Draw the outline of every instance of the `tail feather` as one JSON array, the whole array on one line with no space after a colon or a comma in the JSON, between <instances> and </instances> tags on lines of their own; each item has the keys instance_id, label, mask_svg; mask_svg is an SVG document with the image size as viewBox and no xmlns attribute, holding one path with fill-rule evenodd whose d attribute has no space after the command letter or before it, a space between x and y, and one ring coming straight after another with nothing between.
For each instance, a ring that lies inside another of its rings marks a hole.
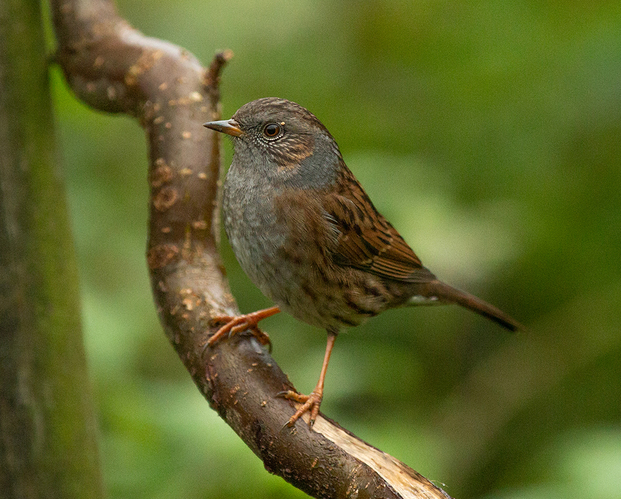
<instances>
[{"instance_id":1,"label":"tail feather","mask_svg":"<svg viewBox=\"0 0 621 499\"><path fill-rule=\"evenodd\" d=\"M427 293L428 297L435 296L440 302L447 303L454 303L464 307L497 323L508 330L512 331L525 330L524 326L496 307L475 296L455 288L440 281L436 280L428 283Z\"/></svg>"}]
</instances>

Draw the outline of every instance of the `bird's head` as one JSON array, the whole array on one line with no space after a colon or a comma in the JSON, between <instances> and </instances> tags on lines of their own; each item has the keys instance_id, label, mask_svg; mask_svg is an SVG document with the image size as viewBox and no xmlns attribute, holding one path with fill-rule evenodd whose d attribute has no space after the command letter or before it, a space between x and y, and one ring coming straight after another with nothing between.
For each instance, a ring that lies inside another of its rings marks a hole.
<instances>
[{"instance_id":1,"label":"bird's head","mask_svg":"<svg viewBox=\"0 0 621 499\"><path fill-rule=\"evenodd\" d=\"M206 127L231 136L234 140L235 157L234 162L241 162L245 165L261 169L271 176L279 173L284 178L300 181L300 175L316 185L319 180L324 179L320 183L333 179L335 163L342 159L338 146L324 125L310 112L299 104L280 98L270 97L256 100L242 106L231 119L204 123Z\"/></svg>"}]
</instances>

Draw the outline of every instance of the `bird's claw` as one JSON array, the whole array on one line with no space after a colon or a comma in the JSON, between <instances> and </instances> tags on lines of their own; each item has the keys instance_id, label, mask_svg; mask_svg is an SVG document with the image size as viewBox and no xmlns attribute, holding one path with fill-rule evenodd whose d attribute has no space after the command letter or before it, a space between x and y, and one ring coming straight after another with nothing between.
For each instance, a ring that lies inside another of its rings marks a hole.
<instances>
[{"instance_id":1,"label":"bird's claw","mask_svg":"<svg viewBox=\"0 0 621 499\"><path fill-rule=\"evenodd\" d=\"M314 391L309 395L303 395L291 390L279 392L277 396L303 404L287 422L284 426L292 427L301 416L307 412L309 412L310 416L308 424L311 430L319 413L320 406L323 398L323 394Z\"/></svg>"},{"instance_id":2,"label":"bird's claw","mask_svg":"<svg viewBox=\"0 0 621 499\"><path fill-rule=\"evenodd\" d=\"M270 353L272 350L272 344L269 335L261 330L257 324L264 316L258 312L236 316L217 316L212 319L212 323L217 324L225 323L220 329L209 338L206 344L207 347L211 347L225 337L230 337L240 332L247 330L263 345L267 345Z\"/></svg>"}]
</instances>

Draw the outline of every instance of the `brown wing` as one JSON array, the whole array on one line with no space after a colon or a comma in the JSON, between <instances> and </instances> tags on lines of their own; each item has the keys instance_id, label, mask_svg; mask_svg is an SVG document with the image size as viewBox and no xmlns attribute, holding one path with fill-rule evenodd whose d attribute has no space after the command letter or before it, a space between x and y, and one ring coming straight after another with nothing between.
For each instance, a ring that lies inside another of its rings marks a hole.
<instances>
[{"instance_id":1,"label":"brown wing","mask_svg":"<svg viewBox=\"0 0 621 499\"><path fill-rule=\"evenodd\" d=\"M338 244L333 256L336 263L365 270L384 278L414 282L427 282L435 277L424 267L420 260L391 224L376 210L371 201L351 172L344 166L343 177L337 184L337 190L321 197L327 220L339 231Z\"/></svg>"}]
</instances>

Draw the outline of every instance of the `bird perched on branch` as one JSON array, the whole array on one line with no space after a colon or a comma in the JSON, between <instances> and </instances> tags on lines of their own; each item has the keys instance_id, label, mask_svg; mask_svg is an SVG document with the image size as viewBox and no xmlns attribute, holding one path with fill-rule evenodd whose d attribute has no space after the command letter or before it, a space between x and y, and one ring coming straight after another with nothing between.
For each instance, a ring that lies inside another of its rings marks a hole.
<instances>
[{"instance_id":1,"label":"bird perched on branch","mask_svg":"<svg viewBox=\"0 0 621 499\"><path fill-rule=\"evenodd\" d=\"M263 98L242 106L231 119L206 123L206 127L232 136L234 144L234 156L224 184L223 201L224 227L233 250L242 268L263 293L276 303L275 307L241 316L220 318L226 324L207 341L210 346L227 334L250 328L260 335L257 322L282 310L307 323L327 330L328 341L318 384L309 396L289 391L282 396L302 404L287 423L291 427L305 412L310 412L309 426L313 426L323 397L324 381L330 356L337 334L341 329L355 326L388 309L402 306L436 304L458 304L490 319L513 332L522 326L499 309L474 296L443 283L423 265L415 253L388 221L379 213L344 161L337 144L325 126L310 111L295 103L281 98Z\"/></svg>"}]
</instances>

